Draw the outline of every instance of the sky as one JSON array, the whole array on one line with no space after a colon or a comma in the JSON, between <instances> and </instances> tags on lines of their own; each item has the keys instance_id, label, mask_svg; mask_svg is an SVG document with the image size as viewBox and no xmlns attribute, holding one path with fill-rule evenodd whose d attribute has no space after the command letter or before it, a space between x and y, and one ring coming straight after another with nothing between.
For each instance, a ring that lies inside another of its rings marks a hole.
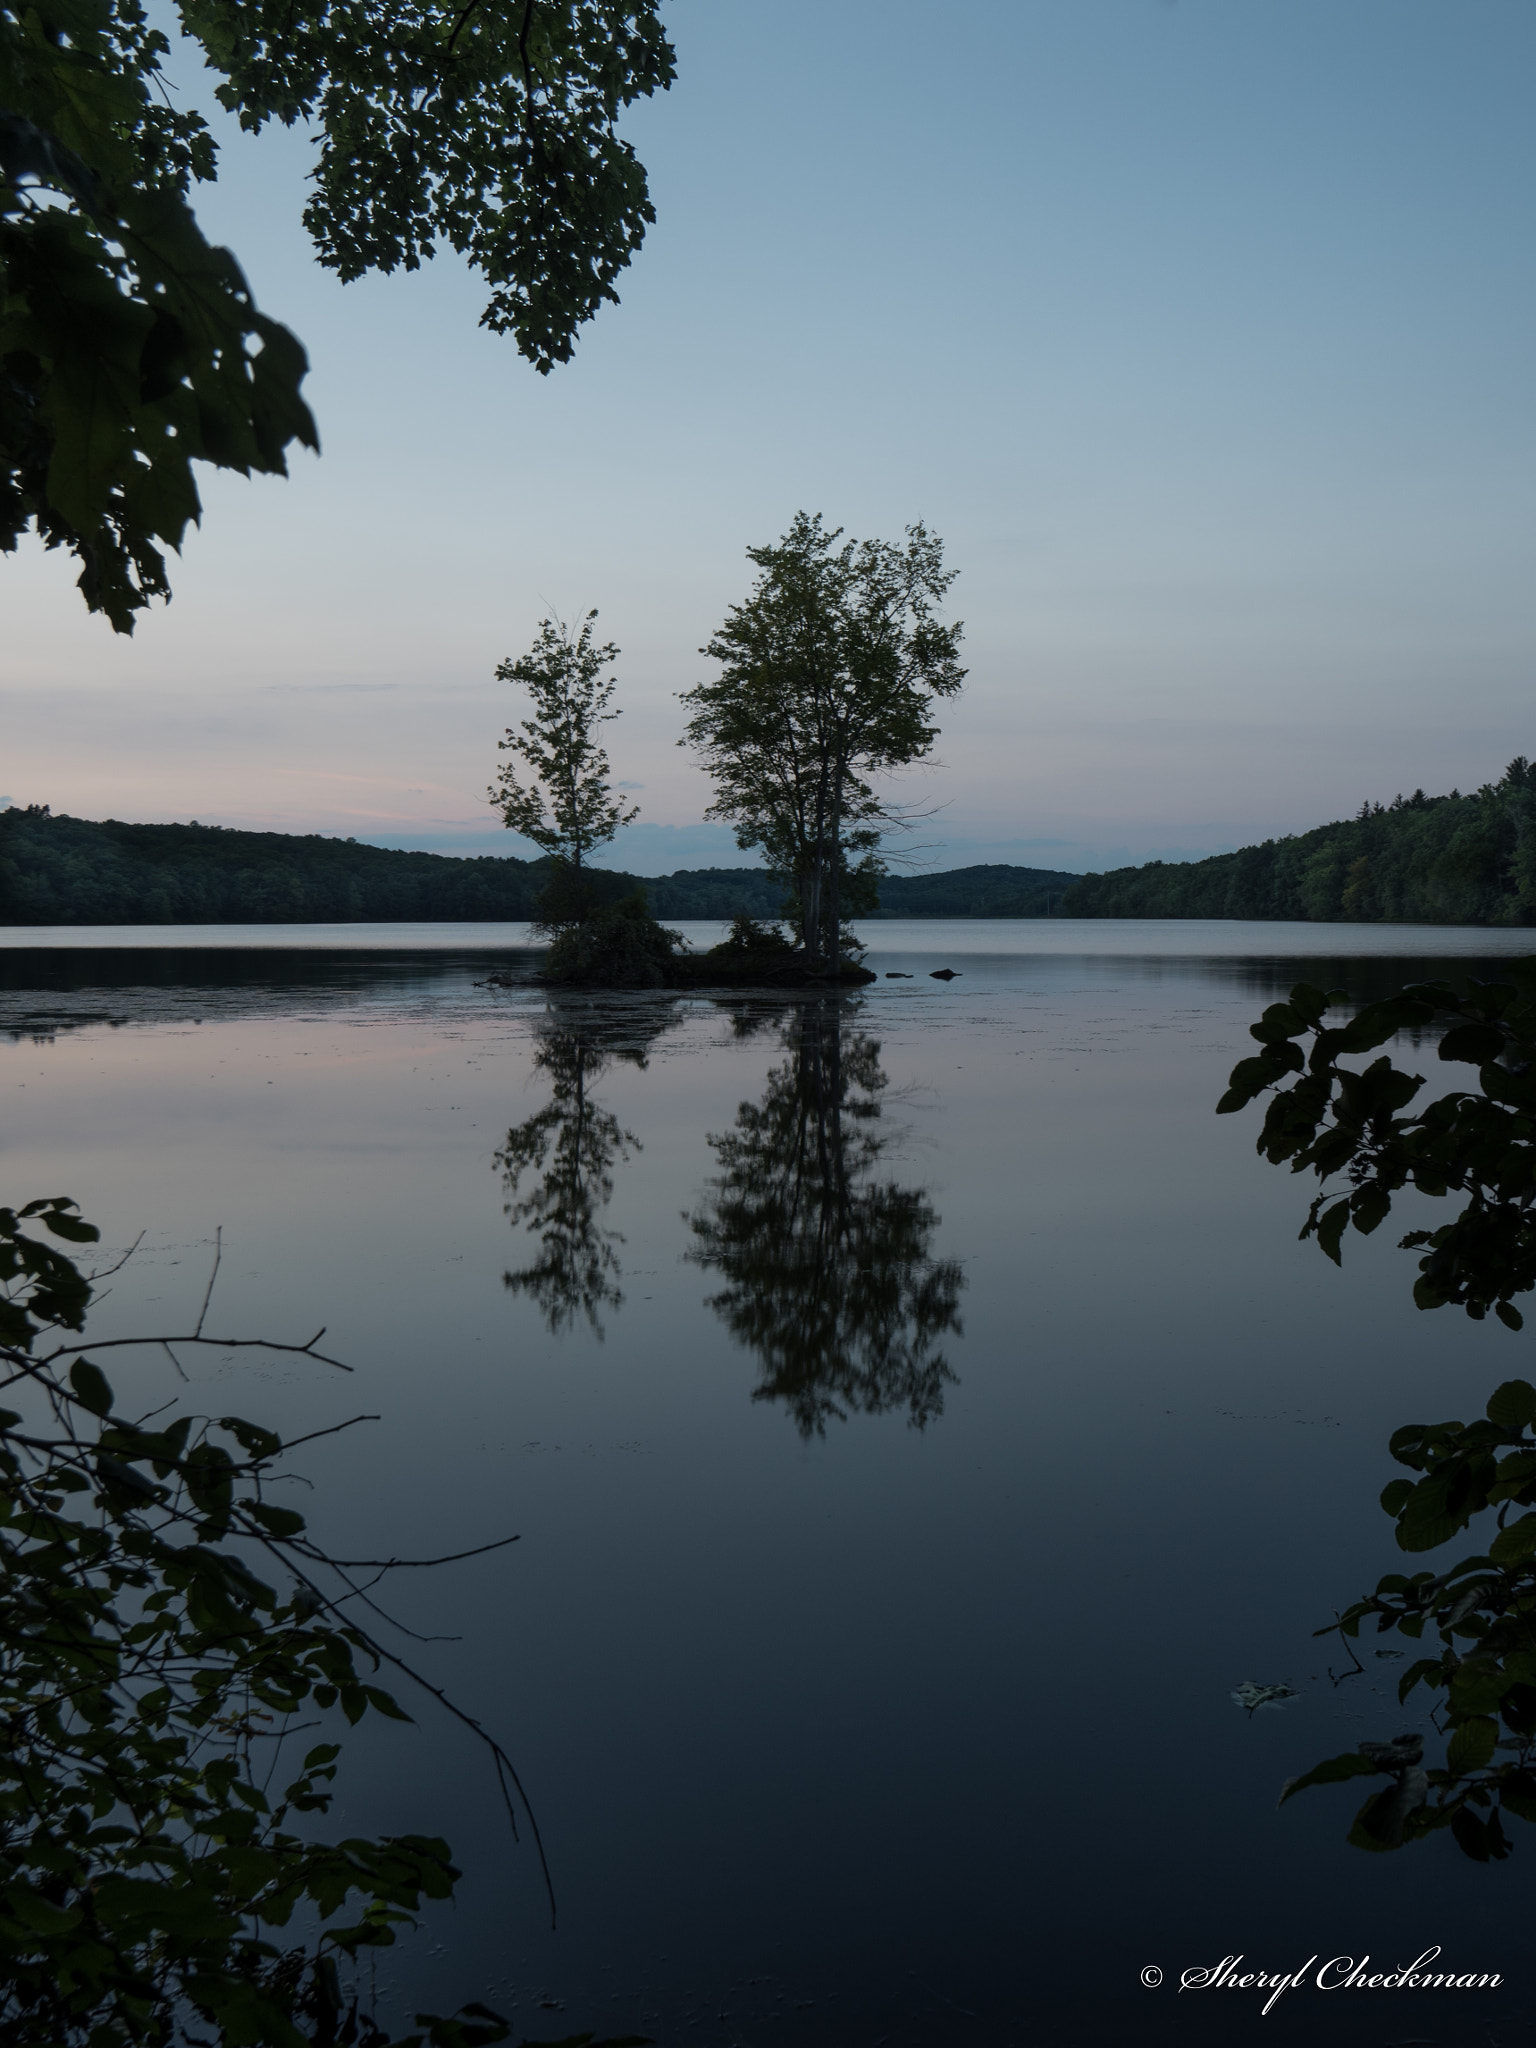
<instances>
[{"instance_id":1,"label":"sky","mask_svg":"<svg viewBox=\"0 0 1536 2048\"><path fill-rule=\"evenodd\" d=\"M598 608L600 633L622 647L609 754L643 812L608 855L638 873L743 861L680 737L679 694L712 672L698 649L752 582L745 547L777 539L802 507L855 535L895 539L918 517L943 536L970 673L933 753L894 793L932 813L904 849L930 869L994 860L1082 871L1151 858L1186 859L1310 827L1411 789L1475 788L1536 744L1535 408L1535 8L1523 0L899 0L671 0L679 84L627 117L659 218L570 363L544 378L477 323L486 292L450 252L417 273L342 285L316 264L299 220L312 144L293 132L243 138L220 118L221 178L195 195L204 230L236 250L263 309L301 335L324 450L281 481L203 473L204 521L172 568L173 599L124 640L83 610L68 561L33 544L0 563L0 795L87 817L192 820L458 853L528 853L485 803L500 733L527 709L493 669L528 648L542 616ZM210 79L183 53L176 86L211 117Z\"/></svg>"}]
</instances>

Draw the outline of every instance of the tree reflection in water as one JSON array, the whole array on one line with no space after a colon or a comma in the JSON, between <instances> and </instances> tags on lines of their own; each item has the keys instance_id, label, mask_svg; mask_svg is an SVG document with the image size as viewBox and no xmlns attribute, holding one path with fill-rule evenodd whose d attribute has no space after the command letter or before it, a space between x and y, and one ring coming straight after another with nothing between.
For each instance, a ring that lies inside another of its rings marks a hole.
<instances>
[{"instance_id":1,"label":"tree reflection in water","mask_svg":"<svg viewBox=\"0 0 1536 2048\"><path fill-rule=\"evenodd\" d=\"M613 1193L613 1168L642 1147L613 1114L593 1100L592 1090L615 1059L645 1068L648 1046L674 1018L672 1005L633 1014L578 1007L556 1008L541 1025L532 1069L550 1082L551 1096L546 1108L510 1130L494 1161L503 1178L504 1210L512 1225L538 1235L541 1253L532 1265L503 1274L507 1290L535 1301L551 1333L562 1334L583 1316L600 1339L604 1334L600 1310L616 1311L623 1303L619 1254L623 1236L600 1221Z\"/></svg>"},{"instance_id":2,"label":"tree reflection in water","mask_svg":"<svg viewBox=\"0 0 1536 2048\"><path fill-rule=\"evenodd\" d=\"M925 1194L879 1173L897 1134L877 1128L887 1083L875 1039L846 1027L842 1004L800 1005L783 1038L791 1057L772 1073L761 1101L741 1104L732 1131L709 1138L720 1168L704 1206L689 1218L695 1241L688 1258L726 1282L709 1300L738 1341L758 1352L763 1373L753 1399L784 1402L804 1437L824 1434L827 1421L906 1408L909 1424L920 1429L942 1412L945 1386L956 1381L940 1346L945 1335L961 1333L958 1303L964 1279L958 1261L931 1258L931 1239L940 1219Z\"/></svg>"}]
</instances>

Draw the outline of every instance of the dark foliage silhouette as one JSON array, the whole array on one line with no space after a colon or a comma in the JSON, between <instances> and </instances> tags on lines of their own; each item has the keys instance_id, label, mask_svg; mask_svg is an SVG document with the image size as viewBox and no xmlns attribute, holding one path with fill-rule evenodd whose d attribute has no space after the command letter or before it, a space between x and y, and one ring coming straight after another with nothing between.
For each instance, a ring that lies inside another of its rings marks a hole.
<instances>
[{"instance_id":1,"label":"dark foliage silhouette","mask_svg":"<svg viewBox=\"0 0 1536 2048\"><path fill-rule=\"evenodd\" d=\"M550 1099L539 1112L510 1129L494 1160L503 1177L504 1210L514 1228L538 1237L539 1255L531 1265L503 1274L507 1290L534 1300L552 1333L560 1334L583 1320L601 1337L604 1331L602 1313L622 1307L620 1234L601 1220L614 1191L614 1168L640 1149L638 1141L594 1096L595 1086L616 1059L644 1069L648 1045L672 1022L672 1010L651 1008L617 1019L584 1005L553 1009L541 1028L533 1071L550 1084Z\"/></svg>"},{"instance_id":2,"label":"dark foliage silhouette","mask_svg":"<svg viewBox=\"0 0 1536 2048\"><path fill-rule=\"evenodd\" d=\"M788 1058L771 1075L761 1100L741 1104L733 1130L709 1139L720 1169L701 1208L691 1216L692 1260L724 1283L709 1301L737 1341L757 1354L762 1372L753 1399L784 1403L804 1437L822 1435L829 1420L904 1409L911 1425L921 1429L941 1414L945 1388L956 1379L941 1348L944 1337L961 1332L958 1304L964 1278L958 1261L933 1259L932 1240L940 1218L922 1189L903 1186L884 1169L896 1134L881 1124L885 1077L876 1040L850 1026L842 1004L827 1002L796 1006L783 1032Z\"/></svg>"},{"instance_id":3,"label":"dark foliage silhouette","mask_svg":"<svg viewBox=\"0 0 1536 2048\"><path fill-rule=\"evenodd\" d=\"M1420 1254L1413 1300L1424 1311L1455 1305L1480 1322L1492 1313L1512 1333L1524 1325L1511 1297L1536 1287L1536 960L1510 963L1508 982L1472 983L1463 995L1446 982L1412 985L1334 1025L1327 1012L1348 1006L1346 997L1302 983L1250 1028L1262 1049L1236 1067L1219 1109L1230 1114L1271 1090L1259 1151L1320 1183L1301 1231L1339 1264L1347 1230L1373 1234L1406 1192L1460 1204L1450 1221L1406 1233L1399 1247ZM1281 1799L1315 1785L1386 1777L1357 1813L1348 1839L1358 1847L1382 1852L1445 1829L1475 1861L1503 1860L1513 1849L1504 1818L1536 1822L1536 1511L1536 1476L1536 1386L1511 1378L1493 1391L1482 1418L1408 1424L1390 1437L1390 1456L1417 1477L1392 1480L1380 1495L1400 1549L1411 1556L1441 1547L1481 1517L1484 1549L1443 1570L1389 1574L1326 1628L1351 1648L1366 1625L1428 1645L1400 1679L1401 1701L1426 1687L1444 1761L1426 1764L1426 1738L1412 1730L1324 1761L1286 1784ZM1428 1102L1418 1101L1426 1078L1396 1064L1391 1047L1404 1041L1477 1074Z\"/></svg>"}]
</instances>

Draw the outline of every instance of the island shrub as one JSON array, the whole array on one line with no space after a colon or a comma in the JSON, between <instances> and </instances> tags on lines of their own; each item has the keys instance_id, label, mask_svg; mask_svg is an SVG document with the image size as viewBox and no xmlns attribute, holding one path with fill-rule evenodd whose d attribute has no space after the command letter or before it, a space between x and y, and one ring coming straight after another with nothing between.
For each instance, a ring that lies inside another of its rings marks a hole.
<instances>
[{"instance_id":1,"label":"island shrub","mask_svg":"<svg viewBox=\"0 0 1536 2048\"><path fill-rule=\"evenodd\" d=\"M793 941L785 934L778 923L761 923L745 913L739 913L733 918L728 938L710 952L738 955L787 955L795 950Z\"/></svg>"},{"instance_id":2,"label":"island shrub","mask_svg":"<svg viewBox=\"0 0 1536 2048\"><path fill-rule=\"evenodd\" d=\"M687 951L682 934L663 926L649 914L643 892L637 891L578 920L563 925L556 931L543 971L543 979L555 985L619 988L661 988L674 984L679 957Z\"/></svg>"}]
</instances>

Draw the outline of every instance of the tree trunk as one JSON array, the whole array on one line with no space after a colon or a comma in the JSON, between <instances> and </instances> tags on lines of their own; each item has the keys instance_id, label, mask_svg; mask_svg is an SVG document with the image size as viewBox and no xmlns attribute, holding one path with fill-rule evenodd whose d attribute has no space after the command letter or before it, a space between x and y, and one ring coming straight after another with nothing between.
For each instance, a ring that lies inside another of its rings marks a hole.
<instances>
[{"instance_id":1,"label":"tree trunk","mask_svg":"<svg viewBox=\"0 0 1536 2048\"><path fill-rule=\"evenodd\" d=\"M830 965L834 974L840 974L841 962L840 933L840 880L841 860L840 821L834 808L832 830L827 901L828 905L828 952Z\"/></svg>"},{"instance_id":2,"label":"tree trunk","mask_svg":"<svg viewBox=\"0 0 1536 2048\"><path fill-rule=\"evenodd\" d=\"M820 869L812 862L803 870L799 884L801 907L802 934L808 967L816 965L820 918Z\"/></svg>"},{"instance_id":3,"label":"tree trunk","mask_svg":"<svg viewBox=\"0 0 1536 2048\"><path fill-rule=\"evenodd\" d=\"M824 760L817 795L814 837L812 843L804 935L808 969L814 971L822 964L823 954L822 910L826 878L826 838L827 804L826 765Z\"/></svg>"}]
</instances>

